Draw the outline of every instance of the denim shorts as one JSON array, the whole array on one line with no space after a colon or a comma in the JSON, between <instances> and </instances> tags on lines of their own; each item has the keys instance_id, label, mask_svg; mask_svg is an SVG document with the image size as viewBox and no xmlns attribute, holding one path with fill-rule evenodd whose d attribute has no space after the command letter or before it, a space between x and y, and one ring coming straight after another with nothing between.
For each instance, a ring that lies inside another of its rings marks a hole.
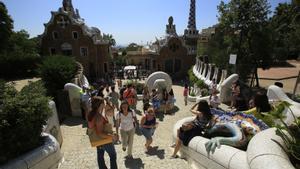
<instances>
[{"instance_id":1,"label":"denim shorts","mask_svg":"<svg viewBox=\"0 0 300 169\"><path fill-rule=\"evenodd\" d=\"M141 131L143 135L144 135L147 140L152 139L152 137L155 131L155 128L143 128L142 126Z\"/></svg>"}]
</instances>

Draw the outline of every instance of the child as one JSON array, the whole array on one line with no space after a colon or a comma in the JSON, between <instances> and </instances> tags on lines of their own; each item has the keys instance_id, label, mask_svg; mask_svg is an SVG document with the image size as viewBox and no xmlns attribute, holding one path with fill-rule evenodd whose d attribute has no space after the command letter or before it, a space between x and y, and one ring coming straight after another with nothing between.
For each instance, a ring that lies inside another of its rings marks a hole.
<instances>
[{"instance_id":1,"label":"child","mask_svg":"<svg viewBox=\"0 0 300 169\"><path fill-rule=\"evenodd\" d=\"M157 112L157 110L158 110L160 106L160 102L158 97L158 93L157 93L156 89L152 89L152 91L151 98L153 107L155 112Z\"/></svg>"},{"instance_id":2,"label":"child","mask_svg":"<svg viewBox=\"0 0 300 169\"><path fill-rule=\"evenodd\" d=\"M151 107L149 107L146 114L141 118L141 124L140 122L141 128L141 130L146 139L145 147L148 152L151 148L151 146L150 146L153 141L152 137L154 133L157 126L157 124L154 109Z\"/></svg>"}]
</instances>

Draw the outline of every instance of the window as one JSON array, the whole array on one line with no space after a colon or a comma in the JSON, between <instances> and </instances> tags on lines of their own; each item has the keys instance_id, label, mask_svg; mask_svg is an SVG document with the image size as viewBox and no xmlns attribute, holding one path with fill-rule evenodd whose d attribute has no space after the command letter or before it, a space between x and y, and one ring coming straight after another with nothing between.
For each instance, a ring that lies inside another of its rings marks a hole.
<instances>
[{"instance_id":1,"label":"window","mask_svg":"<svg viewBox=\"0 0 300 169\"><path fill-rule=\"evenodd\" d=\"M175 59L175 66L174 70L175 72L179 72L181 68L181 60L177 59Z\"/></svg>"},{"instance_id":2,"label":"window","mask_svg":"<svg viewBox=\"0 0 300 169\"><path fill-rule=\"evenodd\" d=\"M80 56L88 56L88 48L86 47L80 47Z\"/></svg>"},{"instance_id":3,"label":"window","mask_svg":"<svg viewBox=\"0 0 300 169\"><path fill-rule=\"evenodd\" d=\"M72 33L73 37L73 39L77 40L78 38L78 32L77 31L73 31Z\"/></svg>"},{"instance_id":4,"label":"window","mask_svg":"<svg viewBox=\"0 0 300 169\"><path fill-rule=\"evenodd\" d=\"M108 71L107 63L104 63L104 73L107 73Z\"/></svg>"},{"instance_id":5,"label":"window","mask_svg":"<svg viewBox=\"0 0 300 169\"><path fill-rule=\"evenodd\" d=\"M165 60L165 72L169 73L173 73L174 72L173 69L173 60L169 59L170 60Z\"/></svg>"},{"instance_id":6,"label":"window","mask_svg":"<svg viewBox=\"0 0 300 169\"><path fill-rule=\"evenodd\" d=\"M53 33L52 31L52 36L54 40L58 39L58 32L54 31Z\"/></svg>"},{"instance_id":7,"label":"window","mask_svg":"<svg viewBox=\"0 0 300 169\"><path fill-rule=\"evenodd\" d=\"M156 60L153 60L152 63L152 68L155 69L156 69Z\"/></svg>"},{"instance_id":8,"label":"window","mask_svg":"<svg viewBox=\"0 0 300 169\"><path fill-rule=\"evenodd\" d=\"M54 48L50 48L49 52L50 50L50 55L56 55L56 49Z\"/></svg>"}]
</instances>

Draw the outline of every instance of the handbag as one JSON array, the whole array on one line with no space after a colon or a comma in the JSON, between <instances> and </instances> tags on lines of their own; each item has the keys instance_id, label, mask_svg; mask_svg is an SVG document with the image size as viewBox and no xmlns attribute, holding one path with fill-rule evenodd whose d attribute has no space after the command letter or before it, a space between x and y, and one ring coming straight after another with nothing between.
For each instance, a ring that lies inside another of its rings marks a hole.
<instances>
[{"instance_id":1,"label":"handbag","mask_svg":"<svg viewBox=\"0 0 300 169\"><path fill-rule=\"evenodd\" d=\"M92 147L95 147L111 143L113 142L113 136L111 135L107 135L106 137L102 137L98 135L97 134L95 128L87 128L87 133L86 133L89 137L90 142ZM106 134L113 134L112 125L113 124L107 123L104 124L103 133Z\"/></svg>"}]
</instances>

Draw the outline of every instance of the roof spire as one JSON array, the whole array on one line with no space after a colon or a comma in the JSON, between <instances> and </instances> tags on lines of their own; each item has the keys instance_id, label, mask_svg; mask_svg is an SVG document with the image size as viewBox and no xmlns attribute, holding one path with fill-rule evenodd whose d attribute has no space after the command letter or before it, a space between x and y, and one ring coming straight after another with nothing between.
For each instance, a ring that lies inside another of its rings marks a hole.
<instances>
[{"instance_id":1,"label":"roof spire","mask_svg":"<svg viewBox=\"0 0 300 169\"><path fill-rule=\"evenodd\" d=\"M72 0L63 0L63 7L64 11L70 12L74 13L74 9L72 4Z\"/></svg>"},{"instance_id":2,"label":"roof spire","mask_svg":"<svg viewBox=\"0 0 300 169\"><path fill-rule=\"evenodd\" d=\"M195 5L196 0L190 0L190 7L189 18L188 25L188 29L196 29L196 14L195 16L196 7L195 9L196 3Z\"/></svg>"}]
</instances>

